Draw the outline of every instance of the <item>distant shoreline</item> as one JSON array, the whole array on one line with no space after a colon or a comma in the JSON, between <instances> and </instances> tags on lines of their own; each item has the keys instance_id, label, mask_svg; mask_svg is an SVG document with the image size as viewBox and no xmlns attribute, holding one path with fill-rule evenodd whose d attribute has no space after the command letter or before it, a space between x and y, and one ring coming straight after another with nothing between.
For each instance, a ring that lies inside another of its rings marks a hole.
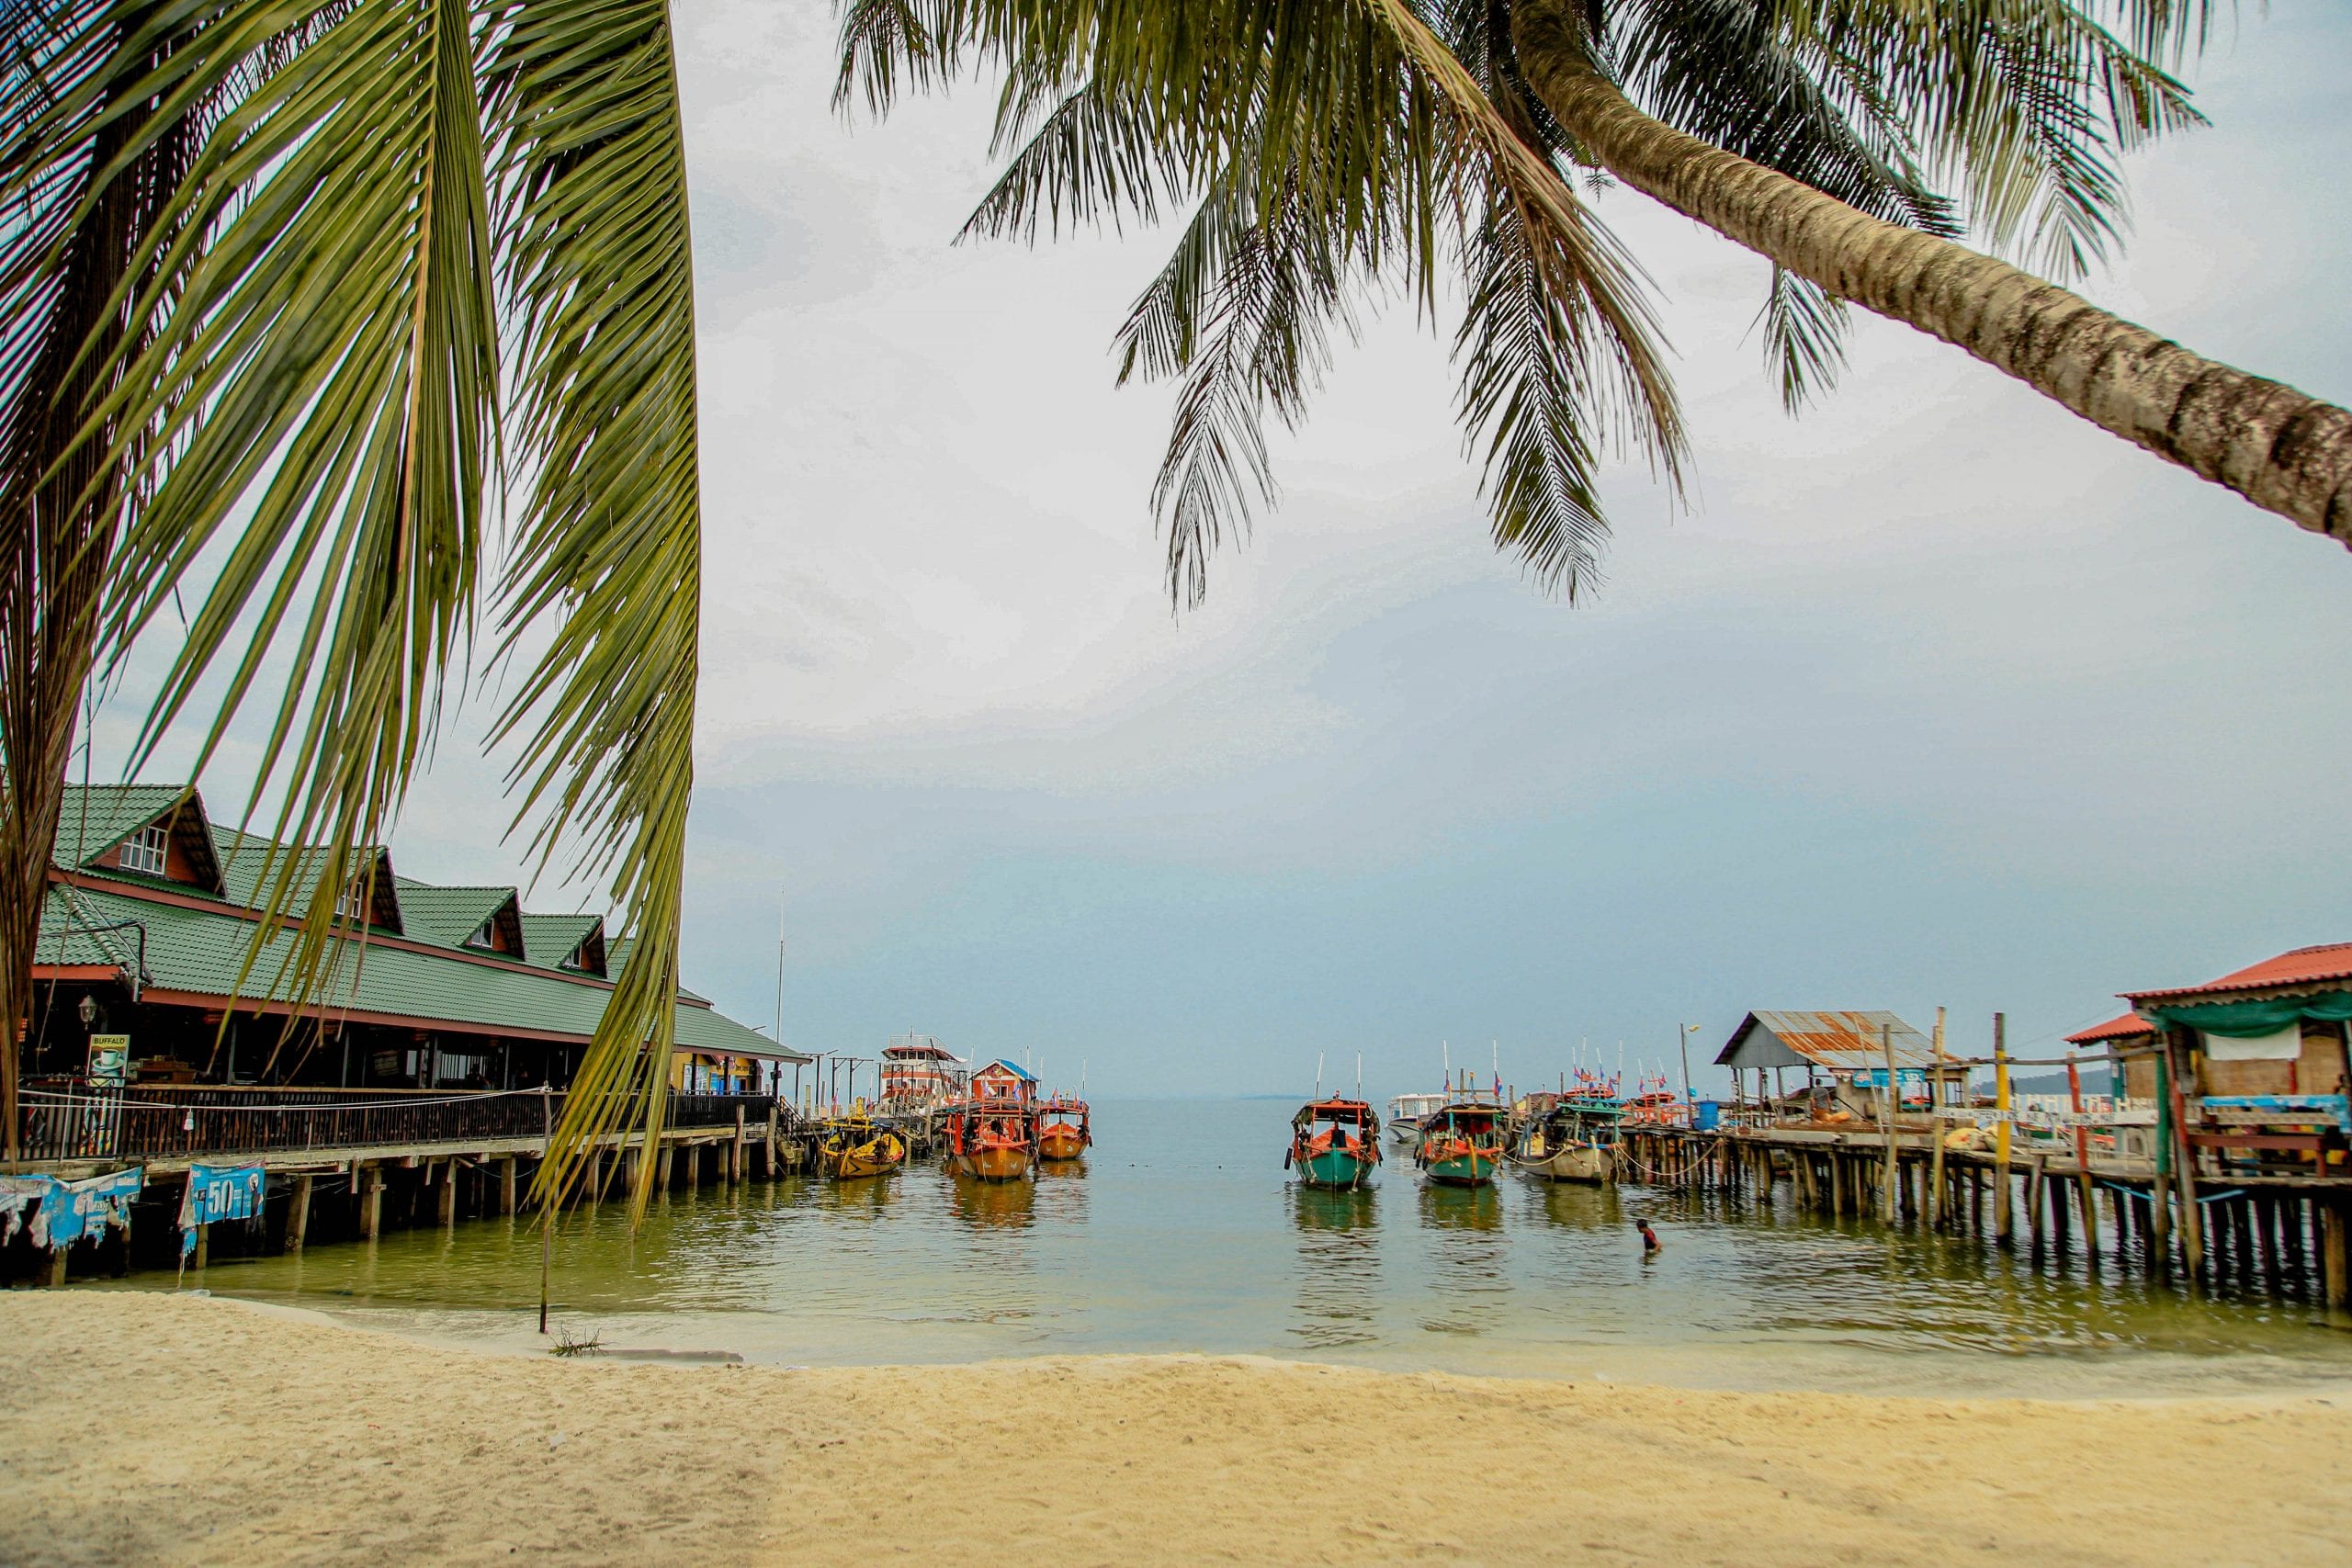
<instances>
[{"instance_id":1,"label":"distant shoreline","mask_svg":"<svg viewBox=\"0 0 2352 1568\"><path fill-rule=\"evenodd\" d=\"M891 1552L1030 1561L1042 1540L1065 1539L1076 1560L1327 1562L1387 1551L1487 1562L1948 1562L1982 1547L2027 1542L2036 1562L2312 1561L2313 1546L2352 1529L2336 1472L2352 1441L2352 1404L2320 1395L2085 1403L1739 1393L1372 1371L1236 1356L1120 1356L815 1371L465 1354L345 1327L312 1314L160 1292L11 1292L0 1303L7 1370L0 1437L28 1478L0 1519L0 1557L12 1561L434 1562L836 1562Z\"/></svg>"}]
</instances>

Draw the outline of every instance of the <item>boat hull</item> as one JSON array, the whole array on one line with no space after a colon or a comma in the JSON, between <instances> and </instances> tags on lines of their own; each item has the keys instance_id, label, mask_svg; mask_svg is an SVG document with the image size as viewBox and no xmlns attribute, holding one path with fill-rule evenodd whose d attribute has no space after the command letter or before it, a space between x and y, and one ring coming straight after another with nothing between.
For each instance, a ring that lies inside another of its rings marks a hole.
<instances>
[{"instance_id":1,"label":"boat hull","mask_svg":"<svg viewBox=\"0 0 2352 1568\"><path fill-rule=\"evenodd\" d=\"M820 1168L833 1179L861 1179L888 1174L904 1162L906 1145L893 1134L887 1135L844 1147L830 1146L820 1149Z\"/></svg>"},{"instance_id":2,"label":"boat hull","mask_svg":"<svg viewBox=\"0 0 2352 1568\"><path fill-rule=\"evenodd\" d=\"M1492 1183L1498 1162L1495 1154L1473 1150L1469 1153L1431 1160L1424 1167L1430 1181L1443 1185L1467 1187L1485 1186Z\"/></svg>"},{"instance_id":3,"label":"boat hull","mask_svg":"<svg viewBox=\"0 0 2352 1568\"><path fill-rule=\"evenodd\" d=\"M1025 1146L983 1147L951 1156L949 1165L956 1175L984 1181L1013 1181L1026 1177L1032 1169L1033 1155Z\"/></svg>"},{"instance_id":4,"label":"boat hull","mask_svg":"<svg viewBox=\"0 0 2352 1568\"><path fill-rule=\"evenodd\" d=\"M1324 1150L1295 1161L1295 1168L1304 1180L1313 1186L1335 1189L1350 1189L1366 1184L1374 1169L1374 1162L1360 1155L1342 1151Z\"/></svg>"},{"instance_id":5,"label":"boat hull","mask_svg":"<svg viewBox=\"0 0 2352 1568\"><path fill-rule=\"evenodd\" d=\"M1608 1149L1592 1145L1571 1145L1541 1156L1519 1161L1520 1168L1533 1175L1547 1180L1601 1184L1611 1179L1611 1157Z\"/></svg>"},{"instance_id":6,"label":"boat hull","mask_svg":"<svg viewBox=\"0 0 2352 1568\"><path fill-rule=\"evenodd\" d=\"M1079 1160L1084 1154L1084 1141L1076 1129L1048 1129L1040 1135L1038 1157L1045 1161L1061 1163Z\"/></svg>"}]
</instances>

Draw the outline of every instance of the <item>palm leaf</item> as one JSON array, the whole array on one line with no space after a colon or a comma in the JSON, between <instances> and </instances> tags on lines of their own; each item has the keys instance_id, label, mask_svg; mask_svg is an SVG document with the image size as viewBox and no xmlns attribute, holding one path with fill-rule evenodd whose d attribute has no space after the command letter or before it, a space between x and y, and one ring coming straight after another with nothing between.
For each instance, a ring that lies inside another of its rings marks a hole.
<instances>
[{"instance_id":1,"label":"palm leaf","mask_svg":"<svg viewBox=\"0 0 2352 1568\"><path fill-rule=\"evenodd\" d=\"M575 1190L599 1142L629 1128L652 1150L662 1129L673 1035L686 812L691 786L700 569L694 307L685 168L669 22L664 0L514 0L491 55L492 103L503 171L501 231L519 369L514 434L532 463L502 614L503 647L510 656L542 630L548 636L499 723L499 735L521 740L514 778L543 862L570 833L595 845L577 869L604 877L637 942L574 1080L534 1190L553 1202ZM653 1161L641 1159L635 1198L639 1213L651 1190Z\"/></svg>"}]
</instances>

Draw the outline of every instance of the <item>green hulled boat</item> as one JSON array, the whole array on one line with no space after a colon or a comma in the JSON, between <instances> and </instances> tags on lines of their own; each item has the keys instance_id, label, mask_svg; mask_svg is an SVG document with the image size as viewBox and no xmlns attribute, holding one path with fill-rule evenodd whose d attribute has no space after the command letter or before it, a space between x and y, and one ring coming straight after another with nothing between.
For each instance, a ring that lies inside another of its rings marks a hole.
<instances>
[{"instance_id":1,"label":"green hulled boat","mask_svg":"<svg viewBox=\"0 0 2352 1568\"><path fill-rule=\"evenodd\" d=\"M1322 1188L1351 1190L1365 1186L1380 1158L1379 1119L1366 1101L1333 1098L1307 1103L1294 1116L1292 1142L1283 1160L1286 1168L1295 1168L1306 1183Z\"/></svg>"},{"instance_id":2,"label":"green hulled boat","mask_svg":"<svg viewBox=\"0 0 2352 1568\"><path fill-rule=\"evenodd\" d=\"M1453 1100L1422 1120L1414 1159L1433 1182L1457 1186L1482 1186L1492 1182L1504 1156L1503 1112L1498 1105L1474 1100Z\"/></svg>"}]
</instances>

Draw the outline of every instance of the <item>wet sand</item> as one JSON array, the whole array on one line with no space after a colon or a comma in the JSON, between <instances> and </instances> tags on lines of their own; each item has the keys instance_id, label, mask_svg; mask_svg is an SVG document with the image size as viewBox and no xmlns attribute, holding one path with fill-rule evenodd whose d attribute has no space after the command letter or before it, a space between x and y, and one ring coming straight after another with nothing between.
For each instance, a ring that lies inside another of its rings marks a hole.
<instances>
[{"instance_id":1,"label":"wet sand","mask_svg":"<svg viewBox=\"0 0 2352 1568\"><path fill-rule=\"evenodd\" d=\"M78 1292L14 1292L0 1299L1 1560L16 1563L867 1562L877 1559L1069 1564L1210 1562L2339 1562L2352 1537L2352 1404L2340 1396L2085 1403L1732 1393L1379 1372L1244 1358L1175 1356L1068 1358L953 1367L797 1370L466 1354L207 1297Z\"/></svg>"}]
</instances>

